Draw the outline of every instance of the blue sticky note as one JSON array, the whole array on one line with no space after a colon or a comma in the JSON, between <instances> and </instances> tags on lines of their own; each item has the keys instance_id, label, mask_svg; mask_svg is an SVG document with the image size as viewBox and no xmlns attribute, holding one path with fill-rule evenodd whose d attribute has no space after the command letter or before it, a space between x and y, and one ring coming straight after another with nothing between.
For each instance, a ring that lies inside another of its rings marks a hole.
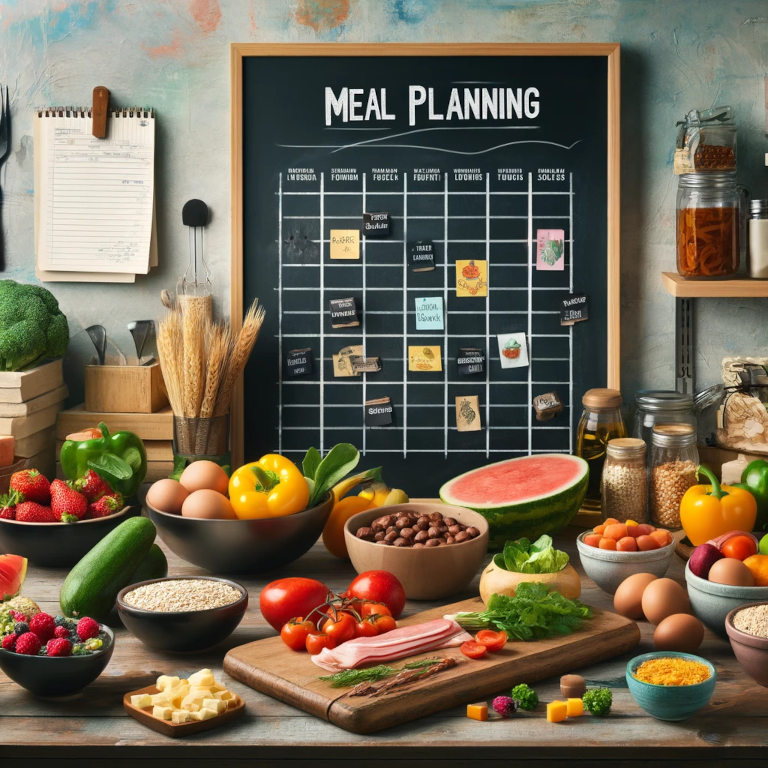
<instances>
[{"instance_id":1,"label":"blue sticky note","mask_svg":"<svg viewBox=\"0 0 768 768\"><path fill-rule=\"evenodd\" d=\"M443 300L441 296L435 297L419 297L415 298L416 330L443 330L444 326L443 307Z\"/></svg>"}]
</instances>

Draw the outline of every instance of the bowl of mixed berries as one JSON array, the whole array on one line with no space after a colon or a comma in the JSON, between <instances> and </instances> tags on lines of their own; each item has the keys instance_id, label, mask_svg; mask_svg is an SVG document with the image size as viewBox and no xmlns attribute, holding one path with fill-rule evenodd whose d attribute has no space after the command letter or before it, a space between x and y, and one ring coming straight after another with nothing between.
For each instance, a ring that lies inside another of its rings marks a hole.
<instances>
[{"instance_id":1,"label":"bowl of mixed berries","mask_svg":"<svg viewBox=\"0 0 768 768\"><path fill-rule=\"evenodd\" d=\"M49 480L36 469L26 469L11 474L9 492L0 497L0 552L17 552L36 565L47 567L66 567L74 565L103 537L128 517L138 513L138 507L126 506L122 495L111 488L107 482L91 469L75 481Z\"/></svg>"},{"instance_id":2,"label":"bowl of mixed berries","mask_svg":"<svg viewBox=\"0 0 768 768\"><path fill-rule=\"evenodd\" d=\"M43 611L30 598L18 597L0 605L0 669L20 686L39 696L60 696L78 692L98 677L110 660L114 646L114 636L110 628L89 617L77 619L51 615Z\"/></svg>"}]
</instances>

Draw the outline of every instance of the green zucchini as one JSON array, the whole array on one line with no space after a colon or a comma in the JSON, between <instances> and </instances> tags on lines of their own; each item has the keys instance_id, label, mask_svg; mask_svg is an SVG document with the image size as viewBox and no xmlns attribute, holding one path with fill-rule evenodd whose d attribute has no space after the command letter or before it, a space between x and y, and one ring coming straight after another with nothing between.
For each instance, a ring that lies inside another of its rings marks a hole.
<instances>
[{"instance_id":1,"label":"green zucchini","mask_svg":"<svg viewBox=\"0 0 768 768\"><path fill-rule=\"evenodd\" d=\"M118 592L129 583L131 577L148 554L156 536L156 530L152 521L144 517L133 517L123 522L97 543L70 571L61 587L59 601L64 616L75 617L89 616L101 622L107 617L115 603Z\"/></svg>"},{"instance_id":2,"label":"green zucchini","mask_svg":"<svg viewBox=\"0 0 768 768\"><path fill-rule=\"evenodd\" d=\"M125 584L125 586L147 580L162 578L167 576L168 569L168 565L166 556L162 549L154 542L148 552L137 568Z\"/></svg>"}]
</instances>

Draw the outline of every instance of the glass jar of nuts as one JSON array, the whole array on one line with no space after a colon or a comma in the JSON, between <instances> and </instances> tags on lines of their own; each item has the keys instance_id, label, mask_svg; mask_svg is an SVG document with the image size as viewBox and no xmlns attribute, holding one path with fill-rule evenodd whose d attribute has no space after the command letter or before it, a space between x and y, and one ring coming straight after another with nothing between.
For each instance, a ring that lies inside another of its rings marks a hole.
<instances>
[{"instance_id":1,"label":"glass jar of nuts","mask_svg":"<svg viewBox=\"0 0 768 768\"><path fill-rule=\"evenodd\" d=\"M641 438L614 438L607 443L606 456L601 479L601 506L603 519L612 518L624 523L630 519L638 523L645 522L647 513L647 489L646 444Z\"/></svg>"},{"instance_id":2,"label":"glass jar of nuts","mask_svg":"<svg viewBox=\"0 0 768 768\"><path fill-rule=\"evenodd\" d=\"M654 425L652 436L652 451L649 490L649 503L650 521L655 525L668 528L680 528L680 502L686 490L696 483L696 470L699 460L696 444L696 431L692 425L677 423Z\"/></svg>"}]
</instances>

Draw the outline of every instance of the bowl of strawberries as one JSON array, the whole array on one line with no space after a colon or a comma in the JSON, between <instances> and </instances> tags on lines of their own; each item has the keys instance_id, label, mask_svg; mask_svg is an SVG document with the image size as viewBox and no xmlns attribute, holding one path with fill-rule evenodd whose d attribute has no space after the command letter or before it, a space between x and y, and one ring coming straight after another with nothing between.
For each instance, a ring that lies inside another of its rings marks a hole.
<instances>
[{"instance_id":1,"label":"bowl of strawberries","mask_svg":"<svg viewBox=\"0 0 768 768\"><path fill-rule=\"evenodd\" d=\"M35 469L31 468L18 471L11 475L8 492L0 497L0 551L19 553L35 565L49 567L67 567L75 564L104 536L124 520L138 513L138 507L126 506L121 494L115 491L91 468L82 477L72 481L57 479L51 481Z\"/></svg>"}]
</instances>

